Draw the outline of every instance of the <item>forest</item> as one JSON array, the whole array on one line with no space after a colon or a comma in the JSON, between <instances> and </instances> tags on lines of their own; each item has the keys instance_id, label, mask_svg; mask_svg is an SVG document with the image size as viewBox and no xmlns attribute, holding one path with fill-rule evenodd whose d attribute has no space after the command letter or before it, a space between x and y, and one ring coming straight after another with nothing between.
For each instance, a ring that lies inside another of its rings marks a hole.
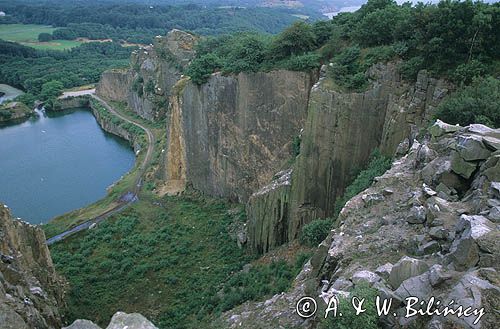
<instances>
[{"instance_id":1,"label":"forest","mask_svg":"<svg viewBox=\"0 0 500 329\"><path fill-rule=\"evenodd\" d=\"M453 98L442 105L439 111L440 117L447 122L464 124L478 122L500 127L500 84L497 77L500 72L500 3L490 4L468 1L442 1L437 4L418 4L413 6L409 3L399 5L393 0L370 0L355 13L343 13L330 20L324 20L311 23L296 22L276 36L253 33L240 33L206 38L198 45L197 56L186 72L196 84L204 83L213 72L233 73L276 69L305 70L317 69L323 64L329 64L327 73L341 90L363 91L370 85L365 71L377 62L397 61L403 78L407 80L415 80L419 71L425 69L437 77L443 77L454 83L458 89ZM458 111L467 113L463 115L454 115Z\"/></svg>"}]
</instances>

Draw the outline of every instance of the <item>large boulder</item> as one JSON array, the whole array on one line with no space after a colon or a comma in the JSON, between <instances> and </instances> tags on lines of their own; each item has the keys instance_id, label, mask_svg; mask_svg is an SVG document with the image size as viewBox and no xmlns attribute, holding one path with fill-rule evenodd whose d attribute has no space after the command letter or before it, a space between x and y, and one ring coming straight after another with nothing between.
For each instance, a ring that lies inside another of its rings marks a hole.
<instances>
[{"instance_id":1,"label":"large boulder","mask_svg":"<svg viewBox=\"0 0 500 329\"><path fill-rule=\"evenodd\" d=\"M389 281L392 287L396 289L400 286L402 282L408 279L419 275L427 271L429 267L424 261L413 258L405 256L396 263L392 269L389 277Z\"/></svg>"},{"instance_id":2,"label":"large boulder","mask_svg":"<svg viewBox=\"0 0 500 329\"><path fill-rule=\"evenodd\" d=\"M490 156L491 152L484 144L481 137L474 135L469 136L460 136L458 140L457 149L460 155L464 160L469 161L482 160L486 159Z\"/></svg>"},{"instance_id":3,"label":"large boulder","mask_svg":"<svg viewBox=\"0 0 500 329\"><path fill-rule=\"evenodd\" d=\"M125 329L123 328L132 329L159 329L154 325L142 315L137 313L128 314L121 312L117 312L112 318L110 323L106 329Z\"/></svg>"},{"instance_id":4,"label":"large boulder","mask_svg":"<svg viewBox=\"0 0 500 329\"><path fill-rule=\"evenodd\" d=\"M75 320L70 326L62 328L63 329L100 329L102 328L98 326L92 322L88 320L77 319L79 320Z\"/></svg>"}]
</instances>

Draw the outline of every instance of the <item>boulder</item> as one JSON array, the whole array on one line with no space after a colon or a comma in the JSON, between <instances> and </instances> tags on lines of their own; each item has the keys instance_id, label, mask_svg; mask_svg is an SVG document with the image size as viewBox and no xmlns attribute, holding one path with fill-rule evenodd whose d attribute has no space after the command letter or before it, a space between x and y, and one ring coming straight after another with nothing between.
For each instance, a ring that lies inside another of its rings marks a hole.
<instances>
[{"instance_id":1,"label":"boulder","mask_svg":"<svg viewBox=\"0 0 500 329\"><path fill-rule=\"evenodd\" d=\"M495 181L491 183L490 190L489 192L491 196L497 199L500 199L500 182L496 181Z\"/></svg>"},{"instance_id":2,"label":"boulder","mask_svg":"<svg viewBox=\"0 0 500 329\"><path fill-rule=\"evenodd\" d=\"M367 283L370 285L372 285L376 282L380 281L381 279L378 275L370 271L364 270L357 272L353 274L351 280L354 284Z\"/></svg>"},{"instance_id":3,"label":"boulder","mask_svg":"<svg viewBox=\"0 0 500 329\"><path fill-rule=\"evenodd\" d=\"M492 152L485 145L482 140L482 137L472 135L470 136L459 136L457 144L457 150L462 158L467 161L483 160L488 158Z\"/></svg>"},{"instance_id":4,"label":"boulder","mask_svg":"<svg viewBox=\"0 0 500 329\"><path fill-rule=\"evenodd\" d=\"M483 175L487 177L489 181L499 181L500 179L500 154L496 154L496 155L490 157L484 164L481 168L483 171Z\"/></svg>"},{"instance_id":5,"label":"boulder","mask_svg":"<svg viewBox=\"0 0 500 329\"><path fill-rule=\"evenodd\" d=\"M500 139L498 138L491 137L487 136L483 137L482 136L482 140L485 145L494 151L496 151L500 150Z\"/></svg>"},{"instance_id":6,"label":"boulder","mask_svg":"<svg viewBox=\"0 0 500 329\"><path fill-rule=\"evenodd\" d=\"M79 320L75 320L70 326L62 328L65 329L101 329L101 328L92 322L88 320L87 320L77 319Z\"/></svg>"},{"instance_id":7,"label":"boulder","mask_svg":"<svg viewBox=\"0 0 500 329\"><path fill-rule=\"evenodd\" d=\"M493 129L481 124L472 124L467 127L466 126L466 131L475 134L483 136L487 136L496 138L500 138L500 129Z\"/></svg>"},{"instance_id":8,"label":"boulder","mask_svg":"<svg viewBox=\"0 0 500 329\"><path fill-rule=\"evenodd\" d=\"M448 280L452 278L453 276L443 268L443 266L438 264L434 264L429 270L429 279L431 286L435 287Z\"/></svg>"},{"instance_id":9,"label":"boulder","mask_svg":"<svg viewBox=\"0 0 500 329\"><path fill-rule=\"evenodd\" d=\"M488 216L488 220L489 218L492 222L499 223L500 223L500 206L493 206L490 210Z\"/></svg>"},{"instance_id":10,"label":"boulder","mask_svg":"<svg viewBox=\"0 0 500 329\"><path fill-rule=\"evenodd\" d=\"M429 267L424 261L413 258L407 256L403 256L393 267L389 277L389 282L393 288L398 288L401 283L407 279L413 277L417 276L427 271Z\"/></svg>"},{"instance_id":11,"label":"boulder","mask_svg":"<svg viewBox=\"0 0 500 329\"><path fill-rule=\"evenodd\" d=\"M465 179L469 179L474 171L476 170L477 166L477 164L465 161L460 155L458 152L453 152L452 156L451 165L451 170L457 174L465 178Z\"/></svg>"},{"instance_id":12,"label":"boulder","mask_svg":"<svg viewBox=\"0 0 500 329\"><path fill-rule=\"evenodd\" d=\"M470 237L475 240L493 230L495 230L495 225L485 217L481 215L467 216L469 215L461 215L460 219L456 225L456 229L457 233L462 232L462 237Z\"/></svg>"},{"instance_id":13,"label":"boulder","mask_svg":"<svg viewBox=\"0 0 500 329\"><path fill-rule=\"evenodd\" d=\"M379 266L374 272L385 280L389 279L389 277L394 265L390 263L386 263L386 264Z\"/></svg>"},{"instance_id":14,"label":"boulder","mask_svg":"<svg viewBox=\"0 0 500 329\"><path fill-rule=\"evenodd\" d=\"M461 126L455 125L451 125L444 122L438 119L429 129L429 133L434 137L439 137L443 135L455 132L459 130Z\"/></svg>"},{"instance_id":15,"label":"boulder","mask_svg":"<svg viewBox=\"0 0 500 329\"><path fill-rule=\"evenodd\" d=\"M455 240L451 247L450 252L449 259L453 264L456 270L466 270L472 267L475 267L479 261L479 249L473 238L469 237L470 238L463 238Z\"/></svg>"},{"instance_id":16,"label":"boulder","mask_svg":"<svg viewBox=\"0 0 500 329\"><path fill-rule=\"evenodd\" d=\"M333 283L332 288L336 290L344 291L348 291L353 287L353 283L349 280L343 277L342 277L340 278L339 278Z\"/></svg>"},{"instance_id":17,"label":"boulder","mask_svg":"<svg viewBox=\"0 0 500 329\"><path fill-rule=\"evenodd\" d=\"M478 277L476 272L465 274L453 288L447 297L443 301L442 306L453 300L455 305L460 305L464 308L471 307L476 310L484 307L484 315L476 325L474 322L478 316L463 317L459 318L451 314L446 317L446 321L450 321L456 324L454 327L479 328L498 328L498 316L496 312L500 307L499 302L500 288Z\"/></svg>"},{"instance_id":18,"label":"boulder","mask_svg":"<svg viewBox=\"0 0 500 329\"><path fill-rule=\"evenodd\" d=\"M422 300L426 300L430 296L432 292L432 288L429 277L429 273L423 273L423 274L413 277L407 279L402 282L400 286L396 289L395 294L404 300L409 297L417 297Z\"/></svg>"},{"instance_id":19,"label":"boulder","mask_svg":"<svg viewBox=\"0 0 500 329\"><path fill-rule=\"evenodd\" d=\"M411 224L421 224L425 222L426 218L426 211L425 207L421 206L413 206L410 210L409 214L406 218L406 221Z\"/></svg>"},{"instance_id":20,"label":"boulder","mask_svg":"<svg viewBox=\"0 0 500 329\"><path fill-rule=\"evenodd\" d=\"M159 329L153 325L150 321L140 314L136 313L127 314L122 312L118 312L112 317L111 321L106 329L125 329L123 328L132 329Z\"/></svg>"},{"instance_id":21,"label":"boulder","mask_svg":"<svg viewBox=\"0 0 500 329\"><path fill-rule=\"evenodd\" d=\"M440 244L436 241L431 241L421 245L420 245L417 251L417 254L420 255L426 255L435 253L441 250L441 248Z\"/></svg>"},{"instance_id":22,"label":"boulder","mask_svg":"<svg viewBox=\"0 0 500 329\"><path fill-rule=\"evenodd\" d=\"M437 226L435 227L431 227L429 231L429 234L431 238L438 240L442 240L446 239L448 235L448 231L442 226Z\"/></svg>"}]
</instances>

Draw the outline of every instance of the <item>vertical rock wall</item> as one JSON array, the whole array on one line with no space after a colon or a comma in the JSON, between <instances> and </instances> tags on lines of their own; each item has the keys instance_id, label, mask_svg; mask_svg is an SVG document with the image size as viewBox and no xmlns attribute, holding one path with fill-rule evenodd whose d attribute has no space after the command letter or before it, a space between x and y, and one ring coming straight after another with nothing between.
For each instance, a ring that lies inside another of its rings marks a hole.
<instances>
[{"instance_id":1,"label":"vertical rock wall","mask_svg":"<svg viewBox=\"0 0 500 329\"><path fill-rule=\"evenodd\" d=\"M63 306L64 282L56 273L45 240L45 236L42 230L33 225L12 219L10 212L4 205L0 203L0 327L4 329L61 328L62 324L59 307Z\"/></svg>"},{"instance_id":2,"label":"vertical rock wall","mask_svg":"<svg viewBox=\"0 0 500 329\"><path fill-rule=\"evenodd\" d=\"M182 92L182 115L186 149L187 177L190 184L195 188L211 195L226 197L246 203L250 194L266 184L291 156L291 145L293 138L299 134L306 118L309 93L313 79L312 75L305 72L273 71L268 73L241 73L236 76L213 75L206 84L198 86L191 82L187 83Z\"/></svg>"}]
</instances>

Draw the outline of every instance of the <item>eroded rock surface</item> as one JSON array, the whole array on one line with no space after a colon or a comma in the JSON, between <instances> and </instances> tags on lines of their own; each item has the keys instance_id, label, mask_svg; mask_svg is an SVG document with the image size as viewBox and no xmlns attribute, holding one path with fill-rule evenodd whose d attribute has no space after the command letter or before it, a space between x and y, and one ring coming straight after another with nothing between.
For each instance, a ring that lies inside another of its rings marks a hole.
<instances>
[{"instance_id":1,"label":"eroded rock surface","mask_svg":"<svg viewBox=\"0 0 500 329\"><path fill-rule=\"evenodd\" d=\"M56 274L49 251L46 245L44 232L40 228L18 220L13 219L7 206L0 204L0 328L5 329L27 329L38 328L42 329L49 328L59 329L62 324L60 309L63 305L63 298L65 291L65 283L60 276Z\"/></svg>"},{"instance_id":2,"label":"eroded rock surface","mask_svg":"<svg viewBox=\"0 0 500 329\"><path fill-rule=\"evenodd\" d=\"M262 303L247 303L223 315L222 320L226 328L313 328L313 321L300 318L294 310L295 303L305 295L315 296L319 305L334 295L344 296L360 283L369 284L382 296L393 298L396 317L382 317L379 324L388 328L496 328L498 324L499 295L500 233L495 213L499 201L500 183L495 180L499 173L496 164L497 151L493 143L484 143L482 137L495 138L500 131L479 125L443 129L442 122L429 129L433 134L424 134L413 142L408 154L394 161L391 169L376 179L372 186L350 200L340 213L336 227L320 246L295 280L291 291L277 295ZM478 319L477 314L466 317L450 316L415 317L405 318L405 307L411 295L427 301L433 296L444 305L453 300L455 305L483 310L484 314ZM466 162L474 164L477 168L467 180L447 164L455 152ZM424 210L421 221L407 221L416 208ZM367 203L366 195L385 195L382 200ZM433 157L420 157L421 152L432 153ZM443 169L431 173L429 166ZM471 139L473 143L462 143ZM279 322L275 314L280 314ZM383 193L389 189L392 193Z\"/></svg>"}]
</instances>

